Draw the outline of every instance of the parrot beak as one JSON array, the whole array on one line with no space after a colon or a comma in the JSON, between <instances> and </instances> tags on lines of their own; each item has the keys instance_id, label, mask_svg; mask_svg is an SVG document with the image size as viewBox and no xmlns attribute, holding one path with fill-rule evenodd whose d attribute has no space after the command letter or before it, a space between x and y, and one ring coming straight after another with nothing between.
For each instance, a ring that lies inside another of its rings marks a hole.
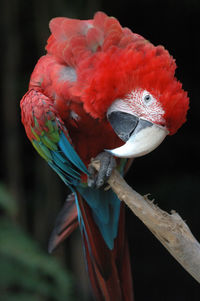
<instances>
[{"instance_id":1,"label":"parrot beak","mask_svg":"<svg viewBox=\"0 0 200 301\"><path fill-rule=\"evenodd\" d=\"M112 150L105 150L110 153L114 156L124 158L128 158L139 157L149 153L159 146L166 136L167 136L168 132L166 128L158 125L151 122L138 117L134 115L123 112L118 111L114 111L108 115L108 119L111 125L118 136L126 143L120 147L116 148Z\"/></svg>"}]
</instances>

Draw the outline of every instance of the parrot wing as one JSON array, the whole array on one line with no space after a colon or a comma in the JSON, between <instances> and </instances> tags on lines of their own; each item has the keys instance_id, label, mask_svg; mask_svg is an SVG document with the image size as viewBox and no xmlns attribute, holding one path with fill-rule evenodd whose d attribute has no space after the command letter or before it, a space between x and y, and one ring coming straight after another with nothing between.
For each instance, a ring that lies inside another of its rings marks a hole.
<instances>
[{"instance_id":1,"label":"parrot wing","mask_svg":"<svg viewBox=\"0 0 200 301\"><path fill-rule=\"evenodd\" d=\"M28 136L36 150L48 163L64 182L74 193L77 210L75 209L74 200L66 205L61 215L61 221L57 223L57 227L56 232L50 243L50 252L54 247L54 242L58 243L62 237L67 236L77 227L77 216L81 228L89 274L96 298L100 301L106 300L127 301L133 300L131 285L130 261L126 257L128 251L126 245L126 240L124 232L124 223L119 219L123 219L123 206L115 194L111 191L105 191L102 189L93 189L80 184L81 173L88 174L87 169L73 147L67 130L63 122L55 108L52 100L36 89L31 89L26 94L21 101L22 119ZM128 284L129 291L126 290Z\"/></svg>"},{"instance_id":2,"label":"parrot wing","mask_svg":"<svg viewBox=\"0 0 200 301\"><path fill-rule=\"evenodd\" d=\"M37 151L48 163L53 170L57 173L67 186L73 190L73 186L80 181L80 176L81 172L88 174L87 169L82 161L74 149L67 130L63 122L57 113L52 102L49 98L39 91L31 89L26 93L21 102L22 118L25 128L27 134L34 147Z\"/></svg>"}]
</instances>

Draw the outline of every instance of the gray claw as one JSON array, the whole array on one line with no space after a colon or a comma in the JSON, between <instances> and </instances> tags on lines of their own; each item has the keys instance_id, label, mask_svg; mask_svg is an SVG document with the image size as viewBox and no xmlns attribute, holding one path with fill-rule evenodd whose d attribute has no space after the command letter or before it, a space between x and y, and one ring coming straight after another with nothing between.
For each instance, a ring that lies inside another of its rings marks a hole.
<instances>
[{"instance_id":1,"label":"gray claw","mask_svg":"<svg viewBox=\"0 0 200 301\"><path fill-rule=\"evenodd\" d=\"M96 172L95 168L91 165L89 165L88 170L89 174L87 182L88 182L88 186L92 188L95 186L96 178Z\"/></svg>"},{"instance_id":2,"label":"gray claw","mask_svg":"<svg viewBox=\"0 0 200 301\"><path fill-rule=\"evenodd\" d=\"M96 159L100 161L100 169L97 173L93 166L90 165L88 170L90 174L90 175L88 178L88 186L90 187L94 187L96 186L98 188L102 187L107 181L111 174L113 170L116 166L116 162L112 155L106 152L102 152L94 159Z\"/></svg>"}]
</instances>

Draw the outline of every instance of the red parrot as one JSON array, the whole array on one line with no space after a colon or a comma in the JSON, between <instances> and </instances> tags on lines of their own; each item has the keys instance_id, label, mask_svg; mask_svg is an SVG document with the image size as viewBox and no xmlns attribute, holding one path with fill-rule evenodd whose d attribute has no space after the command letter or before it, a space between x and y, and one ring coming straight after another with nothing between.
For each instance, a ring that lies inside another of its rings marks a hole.
<instances>
[{"instance_id":1,"label":"red parrot","mask_svg":"<svg viewBox=\"0 0 200 301\"><path fill-rule=\"evenodd\" d=\"M99 301L133 301L132 282L129 255L124 223L124 206L110 189L105 190L105 184L112 172L113 168L117 168L123 175L131 159L148 153L157 147L167 135L173 135L186 120L186 115L189 105L189 99L180 82L176 79L175 74L176 65L174 60L162 46L154 46L148 40L126 28L121 27L120 23L113 17L109 17L101 12L97 12L92 20L78 20L61 17L51 20L50 25L51 34L48 40L46 48L47 53L40 58L31 76L28 92L24 96L21 101L22 122L25 128L27 136L37 151L72 191L59 215L50 240L49 248L50 252L79 225L81 231L88 271L95 298ZM100 169L97 173L89 164L92 158L98 158L100 162Z\"/></svg>"}]
</instances>

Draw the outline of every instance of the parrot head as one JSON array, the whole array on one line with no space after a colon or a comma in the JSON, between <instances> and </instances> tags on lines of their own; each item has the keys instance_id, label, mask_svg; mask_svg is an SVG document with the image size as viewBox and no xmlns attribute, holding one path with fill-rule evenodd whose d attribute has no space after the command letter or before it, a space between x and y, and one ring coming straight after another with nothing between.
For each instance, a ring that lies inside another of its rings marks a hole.
<instances>
[{"instance_id":1,"label":"parrot head","mask_svg":"<svg viewBox=\"0 0 200 301\"><path fill-rule=\"evenodd\" d=\"M107 151L115 156L129 158L142 156L154 150L164 139L168 135L174 134L186 120L186 116L189 105L189 100L186 92L182 88L182 84L176 79L175 74L176 65L174 60L165 49L161 45L156 47L142 38L142 45L135 50L135 45L124 49L112 49L112 53L106 53L102 61L96 66L93 78L85 91L85 107L94 117L101 118L106 117L115 132L125 144L120 147Z\"/></svg>"},{"instance_id":2,"label":"parrot head","mask_svg":"<svg viewBox=\"0 0 200 301\"><path fill-rule=\"evenodd\" d=\"M95 61L92 62L93 69L86 87L83 92L84 106L87 111L96 118L106 118L115 132L121 140L125 142L123 146L107 151L115 156L129 158L142 156L154 150L164 139L168 135L173 135L181 126L186 120L186 116L189 105L189 99L187 93L182 89L182 85L175 76L176 64L174 59L163 46L155 46L142 37L126 29L122 29L121 42L119 36L117 45L112 45L107 49L98 53ZM123 44L122 40L129 37L129 42Z\"/></svg>"},{"instance_id":3,"label":"parrot head","mask_svg":"<svg viewBox=\"0 0 200 301\"><path fill-rule=\"evenodd\" d=\"M50 24L52 35L48 42L47 49L50 54L59 54L59 59L63 61L74 70L76 75L71 82L70 98L82 102L84 110L94 118L101 120L106 119L120 139L125 142L123 146L108 151L118 157L136 157L144 155L150 152L158 146L168 134L173 135L186 120L186 116L189 105L189 99L186 92L182 89L182 85L175 76L176 64L174 59L163 46L155 46L143 37L120 25L117 19L108 16L101 12L97 12L93 19L84 21L61 18L54 19ZM73 27L73 33L69 30ZM62 45L66 46L63 51Z\"/></svg>"},{"instance_id":4,"label":"parrot head","mask_svg":"<svg viewBox=\"0 0 200 301\"><path fill-rule=\"evenodd\" d=\"M130 93L123 99L117 99L109 108L107 112L107 118L117 135L126 143L122 146L112 150L106 150L115 156L120 157L138 157L147 154L156 148L164 139L169 133L169 131L165 125L164 111L158 100L146 90L140 89L136 89Z\"/></svg>"}]
</instances>

